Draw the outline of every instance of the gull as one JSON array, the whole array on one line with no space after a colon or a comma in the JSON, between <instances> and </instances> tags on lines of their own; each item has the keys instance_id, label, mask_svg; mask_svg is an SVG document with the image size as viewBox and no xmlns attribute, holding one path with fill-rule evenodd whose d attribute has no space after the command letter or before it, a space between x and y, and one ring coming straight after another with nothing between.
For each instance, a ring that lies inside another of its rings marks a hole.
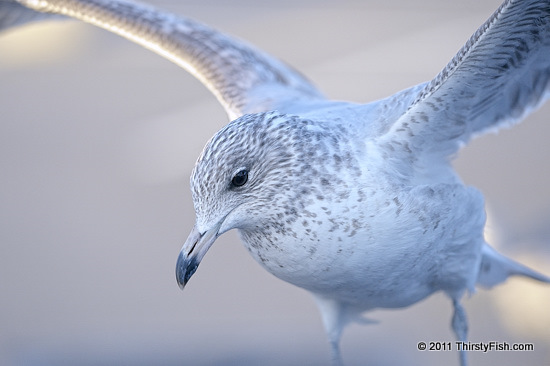
<instances>
[{"instance_id":1,"label":"gull","mask_svg":"<svg viewBox=\"0 0 550 366\"><path fill-rule=\"evenodd\" d=\"M350 322L366 322L361 314L372 309L407 307L441 290L453 303L452 328L458 340L467 342L467 319L460 300L477 286L493 287L515 274L550 283L550 279L498 253L486 243L483 233L486 220L483 197L475 188L464 185L449 164L462 145L481 134L517 123L546 100L550 93L550 1L505 1L433 80L410 88L381 100L365 104L327 100L309 81L292 68L248 44L192 20L129 1L91 0L4 0L0 2L0 29L50 17L69 16L105 28L145 47L178 64L205 84L225 108L231 122L214 135L205 147L192 172L191 186L196 222L176 261L176 279L183 289L216 239L228 230L237 229L246 248L263 267L277 277L311 292L316 300L331 347L333 364L342 364L339 343L343 329ZM460 352L460 365L467 365L466 352Z\"/></svg>"}]
</instances>

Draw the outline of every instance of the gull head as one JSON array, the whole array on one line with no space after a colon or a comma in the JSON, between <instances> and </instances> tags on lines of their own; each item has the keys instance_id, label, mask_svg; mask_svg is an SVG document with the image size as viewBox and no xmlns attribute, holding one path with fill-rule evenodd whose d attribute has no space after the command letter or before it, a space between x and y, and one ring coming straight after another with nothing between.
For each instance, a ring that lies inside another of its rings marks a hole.
<instances>
[{"instance_id":1,"label":"gull head","mask_svg":"<svg viewBox=\"0 0 550 366\"><path fill-rule=\"evenodd\" d=\"M245 115L231 122L217 133L213 137L206 145L193 170L190 182L194 207L196 215L196 222L178 257L176 268L176 278L180 288L184 287L194 273L206 253L219 236L232 229L251 232L271 225L268 223L281 221L281 217L292 211L291 207L292 196L287 193L293 191L299 175L303 160L297 150L303 149L303 135L312 122L276 112Z\"/></svg>"}]
</instances>

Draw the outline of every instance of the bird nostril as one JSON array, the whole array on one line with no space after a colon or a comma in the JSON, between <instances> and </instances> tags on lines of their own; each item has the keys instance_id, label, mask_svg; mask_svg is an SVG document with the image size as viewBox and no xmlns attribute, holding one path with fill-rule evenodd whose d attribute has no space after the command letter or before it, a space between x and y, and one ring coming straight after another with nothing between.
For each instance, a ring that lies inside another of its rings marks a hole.
<instances>
[{"instance_id":1,"label":"bird nostril","mask_svg":"<svg viewBox=\"0 0 550 366\"><path fill-rule=\"evenodd\" d=\"M191 248L188 254L189 255L191 255L195 248L198 242L198 240L196 241L195 242Z\"/></svg>"}]
</instances>

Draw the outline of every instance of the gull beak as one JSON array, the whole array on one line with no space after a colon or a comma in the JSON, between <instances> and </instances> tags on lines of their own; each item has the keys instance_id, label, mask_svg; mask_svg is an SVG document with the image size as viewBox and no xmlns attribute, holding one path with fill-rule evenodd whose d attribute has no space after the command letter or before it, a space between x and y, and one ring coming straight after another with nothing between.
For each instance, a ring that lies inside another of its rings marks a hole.
<instances>
[{"instance_id":1,"label":"gull beak","mask_svg":"<svg viewBox=\"0 0 550 366\"><path fill-rule=\"evenodd\" d=\"M212 228L201 234L195 225L182 248L177 260L176 269L176 277L179 287L183 290L186 284L195 272L197 269L202 259L219 235L218 232L223 220L222 220Z\"/></svg>"}]
</instances>

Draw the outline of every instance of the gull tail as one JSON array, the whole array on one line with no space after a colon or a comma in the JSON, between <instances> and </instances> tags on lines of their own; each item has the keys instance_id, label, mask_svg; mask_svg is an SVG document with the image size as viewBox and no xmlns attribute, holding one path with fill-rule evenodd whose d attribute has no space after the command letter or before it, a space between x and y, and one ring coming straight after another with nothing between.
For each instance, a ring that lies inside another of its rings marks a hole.
<instances>
[{"instance_id":1,"label":"gull tail","mask_svg":"<svg viewBox=\"0 0 550 366\"><path fill-rule=\"evenodd\" d=\"M509 276L518 275L528 277L541 282L550 283L550 278L506 257L495 250L485 243L482 249L482 257L477 280L477 284L483 287L490 288L505 281Z\"/></svg>"}]
</instances>

